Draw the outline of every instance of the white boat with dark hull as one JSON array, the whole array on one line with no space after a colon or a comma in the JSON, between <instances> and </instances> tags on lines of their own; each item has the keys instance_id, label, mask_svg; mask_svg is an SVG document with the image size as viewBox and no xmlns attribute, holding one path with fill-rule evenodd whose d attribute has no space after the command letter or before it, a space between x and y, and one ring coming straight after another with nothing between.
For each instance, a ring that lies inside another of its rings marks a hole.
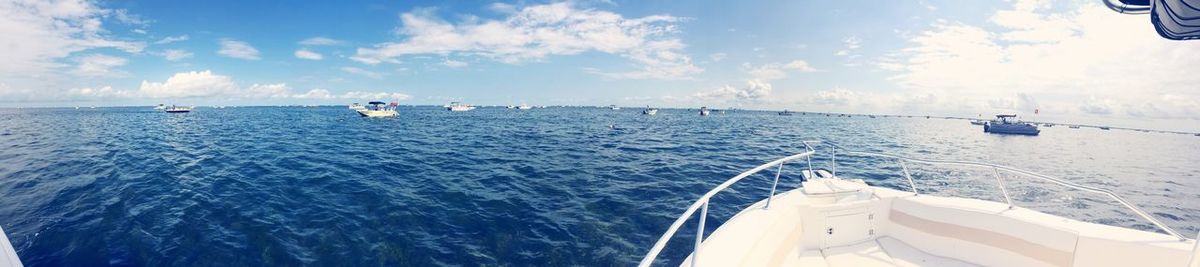
<instances>
[{"instance_id":1,"label":"white boat with dark hull","mask_svg":"<svg viewBox=\"0 0 1200 267\"><path fill-rule=\"evenodd\" d=\"M710 110L706 107L701 107L699 111L699 115L702 116L707 116L710 114Z\"/></svg>"},{"instance_id":2,"label":"white boat with dark hull","mask_svg":"<svg viewBox=\"0 0 1200 267\"><path fill-rule=\"evenodd\" d=\"M188 106L179 106L173 105L162 109L167 113L186 113L191 112L192 108Z\"/></svg>"},{"instance_id":3,"label":"white boat with dark hull","mask_svg":"<svg viewBox=\"0 0 1200 267\"><path fill-rule=\"evenodd\" d=\"M458 102L452 102L451 104L446 106L447 110L451 111L460 112L473 110L476 108L475 107L468 104L466 104Z\"/></svg>"},{"instance_id":4,"label":"white boat with dark hull","mask_svg":"<svg viewBox=\"0 0 1200 267\"><path fill-rule=\"evenodd\" d=\"M373 101L368 103L370 106L360 110L355 111L364 117L393 117L398 116L398 112L396 111L397 103L387 104L383 102L377 101Z\"/></svg>"},{"instance_id":5,"label":"white boat with dark hull","mask_svg":"<svg viewBox=\"0 0 1200 267\"><path fill-rule=\"evenodd\" d=\"M526 104L520 104L522 105L515 107L519 110L529 110L533 108L533 107Z\"/></svg>"},{"instance_id":6,"label":"white boat with dark hull","mask_svg":"<svg viewBox=\"0 0 1200 267\"><path fill-rule=\"evenodd\" d=\"M660 109L654 108L652 108L648 106L642 112L643 115L647 115L652 116L656 115L659 110Z\"/></svg>"},{"instance_id":7,"label":"white boat with dark hull","mask_svg":"<svg viewBox=\"0 0 1200 267\"><path fill-rule=\"evenodd\" d=\"M888 154L847 151L833 144L832 171L813 170L811 157L817 152L805 141L806 151L761 165L727 180L698 199L671 225L640 262L644 266L682 259L657 259L659 254L681 227L698 213L697 232L691 255L683 259L680 266L1060 266L1165 266L1200 267L1200 247L1195 239L1189 239L1110 191L1010 167L976 162L913 159ZM1011 201L1003 174L1039 180L1085 192L1107 196L1158 228L1161 233L1104 225L1065 218L1017 206ZM908 164L948 165L979 168L995 173L996 194L1004 196L1004 202L926 195L915 184L908 171ZM734 215L709 234L704 231L710 198L732 185L763 170L776 170L769 196ZM872 157L895 160L901 168L894 177L907 180L908 189L898 190L869 185L865 181L837 176L836 159L847 154L857 157ZM776 194L785 162L793 166L805 166L801 187Z\"/></svg>"},{"instance_id":8,"label":"white boat with dark hull","mask_svg":"<svg viewBox=\"0 0 1200 267\"><path fill-rule=\"evenodd\" d=\"M1018 121L1016 115L1008 115L1002 114L1000 115L996 115L996 119L984 124L984 132L990 133L1003 134L1030 135L1038 135L1040 132L1036 125L1029 123Z\"/></svg>"}]
</instances>

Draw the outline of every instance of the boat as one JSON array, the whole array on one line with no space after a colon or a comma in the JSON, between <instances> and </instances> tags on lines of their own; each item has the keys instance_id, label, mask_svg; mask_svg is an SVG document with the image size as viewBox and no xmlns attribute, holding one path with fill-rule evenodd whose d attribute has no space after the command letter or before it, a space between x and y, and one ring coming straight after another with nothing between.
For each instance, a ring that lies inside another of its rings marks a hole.
<instances>
[{"instance_id":1,"label":"boat","mask_svg":"<svg viewBox=\"0 0 1200 267\"><path fill-rule=\"evenodd\" d=\"M475 109L475 107L465 104L458 102L452 102L451 104L446 106L447 110L452 111L459 111L457 112L469 111Z\"/></svg>"},{"instance_id":2,"label":"boat","mask_svg":"<svg viewBox=\"0 0 1200 267\"><path fill-rule=\"evenodd\" d=\"M1110 127L1099 127L1100 130L1110 130Z\"/></svg>"},{"instance_id":3,"label":"boat","mask_svg":"<svg viewBox=\"0 0 1200 267\"><path fill-rule=\"evenodd\" d=\"M521 105L516 107L516 109L521 110L528 110L533 108L533 107L526 104L521 104Z\"/></svg>"},{"instance_id":4,"label":"boat","mask_svg":"<svg viewBox=\"0 0 1200 267\"><path fill-rule=\"evenodd\" d=\"M364 106L358 103L352 103L352 104L348 106L348 109L356 111L366 110L367 108Z\"/></svg>"},{"instance_id":5,"label":"boat","mask_svg":"<svg viewBox=\"0 0 1200 267\"><path fill-rule=\"evenodd\" d=\"M1043 126L1046 127L1054 127L1055 125L1056 124L1048 123L1043 123Z\"/></svg>"},{"instance_id":6,"label":"boat","mask_svg":"<svg viewBox=\"0 0 1200 267\"><path fill-rule=\"evenodd\" d=\"M1071 129L1078 129L1081 127L1077 125L1069 125L1071 126L1067 126Z\"/></svg>"},{"instance_id":7,"label":"boat","mask_svg":"<svg viewBox=\"0 0 1200 267\"><path fill-rule=\"evenodd\" d=\"M355 111L364 117L394 117L398 115L396 108L399 104L395 102L389 104L379 101L372 101L368 103L369 107L365 107L363 109Z\"/></svg>"},{"instance_id":8,"label":"boat","mask_svg":"<svg viewBox=\"0 0 1200 267\"><path fill-rule=\"evenodd\" d=\"M699 111L700 116L708 116L710 113L709 109L706 108L708 107L701 107Z\"/></svg>"},{"instance_id":9,"label":"boat","mask_svg":"<svg viewBox=\"0 0 1200 267\"><path fill-rule=\"evenodd\" d=\"M642 114L652 116L657 114L658 110L657 108L652 108L648 106L642 112Z\"/></svg>"},{"instance_id":10,"label":"boat","mask_svg":"<svg viewBox=\"0 0 1200 267\"><path fill-rule=\"evenodd\" d=\"M872 115L868 115L868 117L874 119L872 118L876 118L876 116Z\"/></svg>"},{"instance_id":11,"label":"boat","mask_svg":"<svg viewBox=\"0 0 1200 267\"><path fill-rule=\"evenodd\" d=\"M15 250L10 241L4 231L2 227L0 227L0 266L20 267L23 266Z\"/></svg>"},{"instance_id":12,"label":"boat","mask_svg":"<svg viewBox=\"0 0 1200 267\"><path fill-rule=\"evenodd\" d=\"M192 108L187 106L180 106L172 105L168 107L163 110L167 113L185 113L190 112Z\"/></svg>"},{"instance_id":13,"label":"boat","mask_svg":"<svg viewBox=\"0 0 1200 267\"><path fill-rule=\"evenodd\" d=\"M166 109L166 106L163 104L158 104L158 105L154 107L154 110L162 110Z\"/></svg>"},{"instance_id":14,"label":"boat","mask_svg":"<svg viewBox=\"0 0 1200 267\"><path fill-rule=\"evenodd\" d=\"M780 112L779 111L778 115L783 116L791 116L794 114L788 110L784 110Z\"/></svg>"},{"instance_id":15,"label":"boat","mask_svg":"<svg viewBox=\"0 0 1200 267\"><path fill-rule=\"evenodd\" d=\"M610 105L608 108L612 110L620 110L620 107L615 105Z\"/></svg>"},{"instance_id":16,"label":"boat","mask_svg":"<svg viewBox=\"0 0 1200 267\"><path fill-rule=\"evenodd\" d=\"M996 119L991 121L984 125L984 132L988 133L1005 134L1030 135L1038 135L1040 131L1037 126L1029 123L1021 122L1017 120L1017 115L1011 114L1002 114L1000 115L996 115Z\"/></svg>"},{"instance_id":17,"label":"boat","mask_svg":"<svg viewBox=\"0 0 1200 267\"><path fill-rule=\"evenodd\" d=\"M1012 167L980 162L910 158L881 152L861 152L832 145L832 149L820 148L822 152L831 151L829 169L814 169L817 142L804 142L803 152L770 161L730 178L690 203L649 249L638 265L644 267L663 262L680 262L680 266L1168 266L1197 266L1200 250L1197 240L1188 238L1137 206L1107 189L1082 185L1066 180ZM1040 203L1032 203L1028 209L1013 202L1006 179L1017 176L1068 188L1083 194L1095 194L1131 211L1131 220L1144 220L1151 229L1136 229L1106 225L1063 217L1036 210ZM976 168L996 175L985 195L1004 198L994 201L965 197L934 196L940 189L917 187L908 169L913 163L934 168L949 166L946 170ZM886 178L896 179L897 188L875 185L843 173L836 162L847 157L855 159L880 159L881 167L896 170ZM747 206L743 203L724 203L732 198L715 197L741 181L761 181L756 178L774 174L774 182L762 185L763 199ZM706 224L712 204L746 207L728 218L710 218L722 223L716 227ZM686 240L669 251L691 251L685 258L658 258L671 241ZM780 175L785 166L802 169L796 179ZM800 187L776 194L779 185L800 182ZM675 236L685 225L695 228L684 236Z\"/></svg>"},{"instance_id":18,"label":"boat","mask_svg":"<svg viewBox=\"0 0 1200 267\"><path fill-rule=\"evenodd\" d=\"M970 119L970 124L975 125L985 125L987 121L981 120L972 119L971 121Z\"/></svg>"}]
</instances>

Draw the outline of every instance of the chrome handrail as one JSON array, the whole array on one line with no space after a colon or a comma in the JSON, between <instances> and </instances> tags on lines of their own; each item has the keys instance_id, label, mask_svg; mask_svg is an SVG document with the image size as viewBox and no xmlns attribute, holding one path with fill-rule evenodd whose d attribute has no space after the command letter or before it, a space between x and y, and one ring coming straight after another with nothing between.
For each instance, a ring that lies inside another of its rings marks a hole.
<instances>
[{"instance_id":1,"label":"chrome handrail","mask_svg":"<svg viewBox=\"0 0 1200 267\"><path fill-rule=\"evenodd\" d=\"M731 178L709 191L698 199L679 217L674 222L655 244L642 260L638 266L646 267L652 264L661 251L684 223L699 209L703 209L699 221L694 250L692 256L692 265L694 266L698 258L700 247L703 240L705 218L707 217L707 213L709 201L713 196L734 184L749 176L771 167L778 166L777 172L781 172L783 163L801 158L808 158L815 154L815 151L805 142L806 150L805 152L781 158L761 165ZM772 190L777 186L779 173L777 173L775 181L772 186ZM768 202L774 197L774 189L767 198Z\"/></svg>"},{"instance_id":2,"label":"chrome handrail","mask_svg":"<svg viewBox=\"0 0 1200 267\"><path fill-rule=\"evenodd\" d=\"M1189 240L1187 238L1149 214L1113 192L1109 190L1082 185L1054 177L1033 172L1006 166L988 163L965 161L954 161L940 160L918 159L884 153L855 151L842 148L841 150L845 153L854 155L884 157L899 160L901 163L908 162L920 163L934 165L954 165L963 166L986 167L993 168L996 172L996 177L999 187L1010 207L1014 207L1005 184L1000 178L999 170L1002 170L1035 178L1054 183L1058 185L1108 196L1132 211L1139 216L1150 222L1160 229L1182 241ZM836 143L831 146L840 147Z\"/></svg>"},{"instance_id":3,"label":"chrome handrail","mask_svg":"<svg viewBox=\"0 0 1200 267\"><path fill-rule=\"evenodd\" d=\"M1118 0L1103 0L1104 3L1109 9L1119 13L1126 14L1131 14L1136 15L1143 14L1147 14L1151 11L1151 6L1147 5L1134 5L1123 3Z\"/></svg>"}]
</instances>

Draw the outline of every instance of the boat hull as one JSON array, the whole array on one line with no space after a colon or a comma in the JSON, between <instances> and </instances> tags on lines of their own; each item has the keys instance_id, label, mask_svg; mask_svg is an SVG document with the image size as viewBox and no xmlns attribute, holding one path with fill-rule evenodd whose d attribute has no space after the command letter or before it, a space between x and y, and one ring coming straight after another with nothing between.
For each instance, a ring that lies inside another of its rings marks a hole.
<instances>
[{"instance_id":1,"label":"boat hull","mask_svg":"<svg viewBox=\"0 0 1200 267\"><path fill-rule=\"evenodd\" d=\"M998 125L984 124L984 132L988 133L999 134L1022 135L1027 135L1034 136L1039 135L1040 131L1036 127L1019 125Z\"/></svg>"},{"instance_id":2,"label":"boat hull","mask_svg":"<svg viewBox=\"0 0 1200 267\"><path fill-rule=\"evenodd\" d=\"M360 115L364 117L395 117L399 113L394 110L356 110Z\"/></svg>"}]
</instances>

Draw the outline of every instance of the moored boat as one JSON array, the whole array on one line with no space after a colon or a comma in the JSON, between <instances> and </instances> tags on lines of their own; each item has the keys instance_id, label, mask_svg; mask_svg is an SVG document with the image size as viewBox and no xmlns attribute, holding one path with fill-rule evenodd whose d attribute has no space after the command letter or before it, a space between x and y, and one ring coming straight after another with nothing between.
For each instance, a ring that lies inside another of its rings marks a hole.
<instances>
[{"instance_id":1,"label":"moored boat","mask_svg":"<svg viewBox=\"0 0 1200 267\"><path fill-rule=\"evenodd\" d=\"M1010 114L1002 114L1000 115L996 115L996 119L991 121L984 125L984 132L990 133L1003 134L1032 135L1038 135L1040 132L1036 125L1019 121L1016 115Z\"/></svg>"},{"instance_id":2,"label":"moored boat","mask_svg":"<svg viewBox=\"0 0 1200 267\"><path fill-rule=\"evenodd\" d=\"M652 108L648 106L642 112L642 114L652 116L657 114L658 110L657 108Z\"/></svg>"},{"instance_id":3,"label":"moored boat","mask_svg":"<svg viewBox=\"0 0 1200 267\"><path fill-rule=\"evenodd\" d=\"M664 259L685 266L1197 266L1194 259L1200 256L1200 245L1111 191L1011 167L970 161L917 159L883 153L851 151L834 145L832 158L841 159L846 157L882 159L887 166L901 166L890 178L900 180L901 188L872 185L863 180L840 175L836 161L831 161L831 170L813 169L812 158L817 151L811 142L804 142L806 151L766 163L735 176L707 192L685 209L650 249L638 266L651 266L679 230L689 221L698 229L687 258ZM1019 177L1033 179L1110 199L1130 211L1134 219L1144 220L1157 232L1106 225L1067 218L1019 206L1009 194L1006 177ZM925 195L938 189L919 189L907 169L910 164L982 169L995 173L994 193L1004 198L997 201L970 198ZM706 227L707 212L714 196L736 183L765 170L777 170L768 195L725 220L717 227ZM776 194L784 164L801 167L800 187Z\"/></svg>"},{"instance_id":4,"label":"moored boat","mask_svg":"<svg viewBox=\"0 0 1200 267\"><path fill-rule=\"evenodd\" d=\"M192 108L188 106L179 106L174 105L167 107L163 110L167 113L185 113L189 112L193 109Z\"/></svg>"},{"instance_id":5,"label":"moored boat","mask_svg":"<svg viewBox=\"0 0 1200 267\"><path fill-rule=\"evenodd\" d=\"M355 111L364 117L393 117L398 116L398 112L396 110L398 103L394 102L390 104L385 103L380 101L372 101L368 103L369 107L365 107L362 109Z\"/></svg>"},{"instance_id":6,"label":"moored boat","mask_svg":"<svg viewBox=\"0 0 1200 267\"><path fill-rule=\"evenodd\" d=\"M701 107L699 111L699 115L702 116L708 116L710 113L709 109L706 107Z\"/></svg>"},{"instance_id":7,"label":"moored boat","mask_svg":"<svg viewBox=\"0 0 1200 267\"><path fill-rule=\"evenodd\" d=\"M778 113L778 115L783 116L792 116L793 114L793 112L789 112L791 111L785 109L785 110L782 111Z\"/></svg>"},{"instance_id":8,"label":"moored boat","mask_svg":"<svg viewBox=\"0 0 1200 267\"><path fill-rule=\"evenodd\" d=\"M468 111L475 109L475 107L468 104L466 104L458 102L453 102L449 105L445 107L448 109L446 110L459 112Z\"/></svg>"}]
</instances>

